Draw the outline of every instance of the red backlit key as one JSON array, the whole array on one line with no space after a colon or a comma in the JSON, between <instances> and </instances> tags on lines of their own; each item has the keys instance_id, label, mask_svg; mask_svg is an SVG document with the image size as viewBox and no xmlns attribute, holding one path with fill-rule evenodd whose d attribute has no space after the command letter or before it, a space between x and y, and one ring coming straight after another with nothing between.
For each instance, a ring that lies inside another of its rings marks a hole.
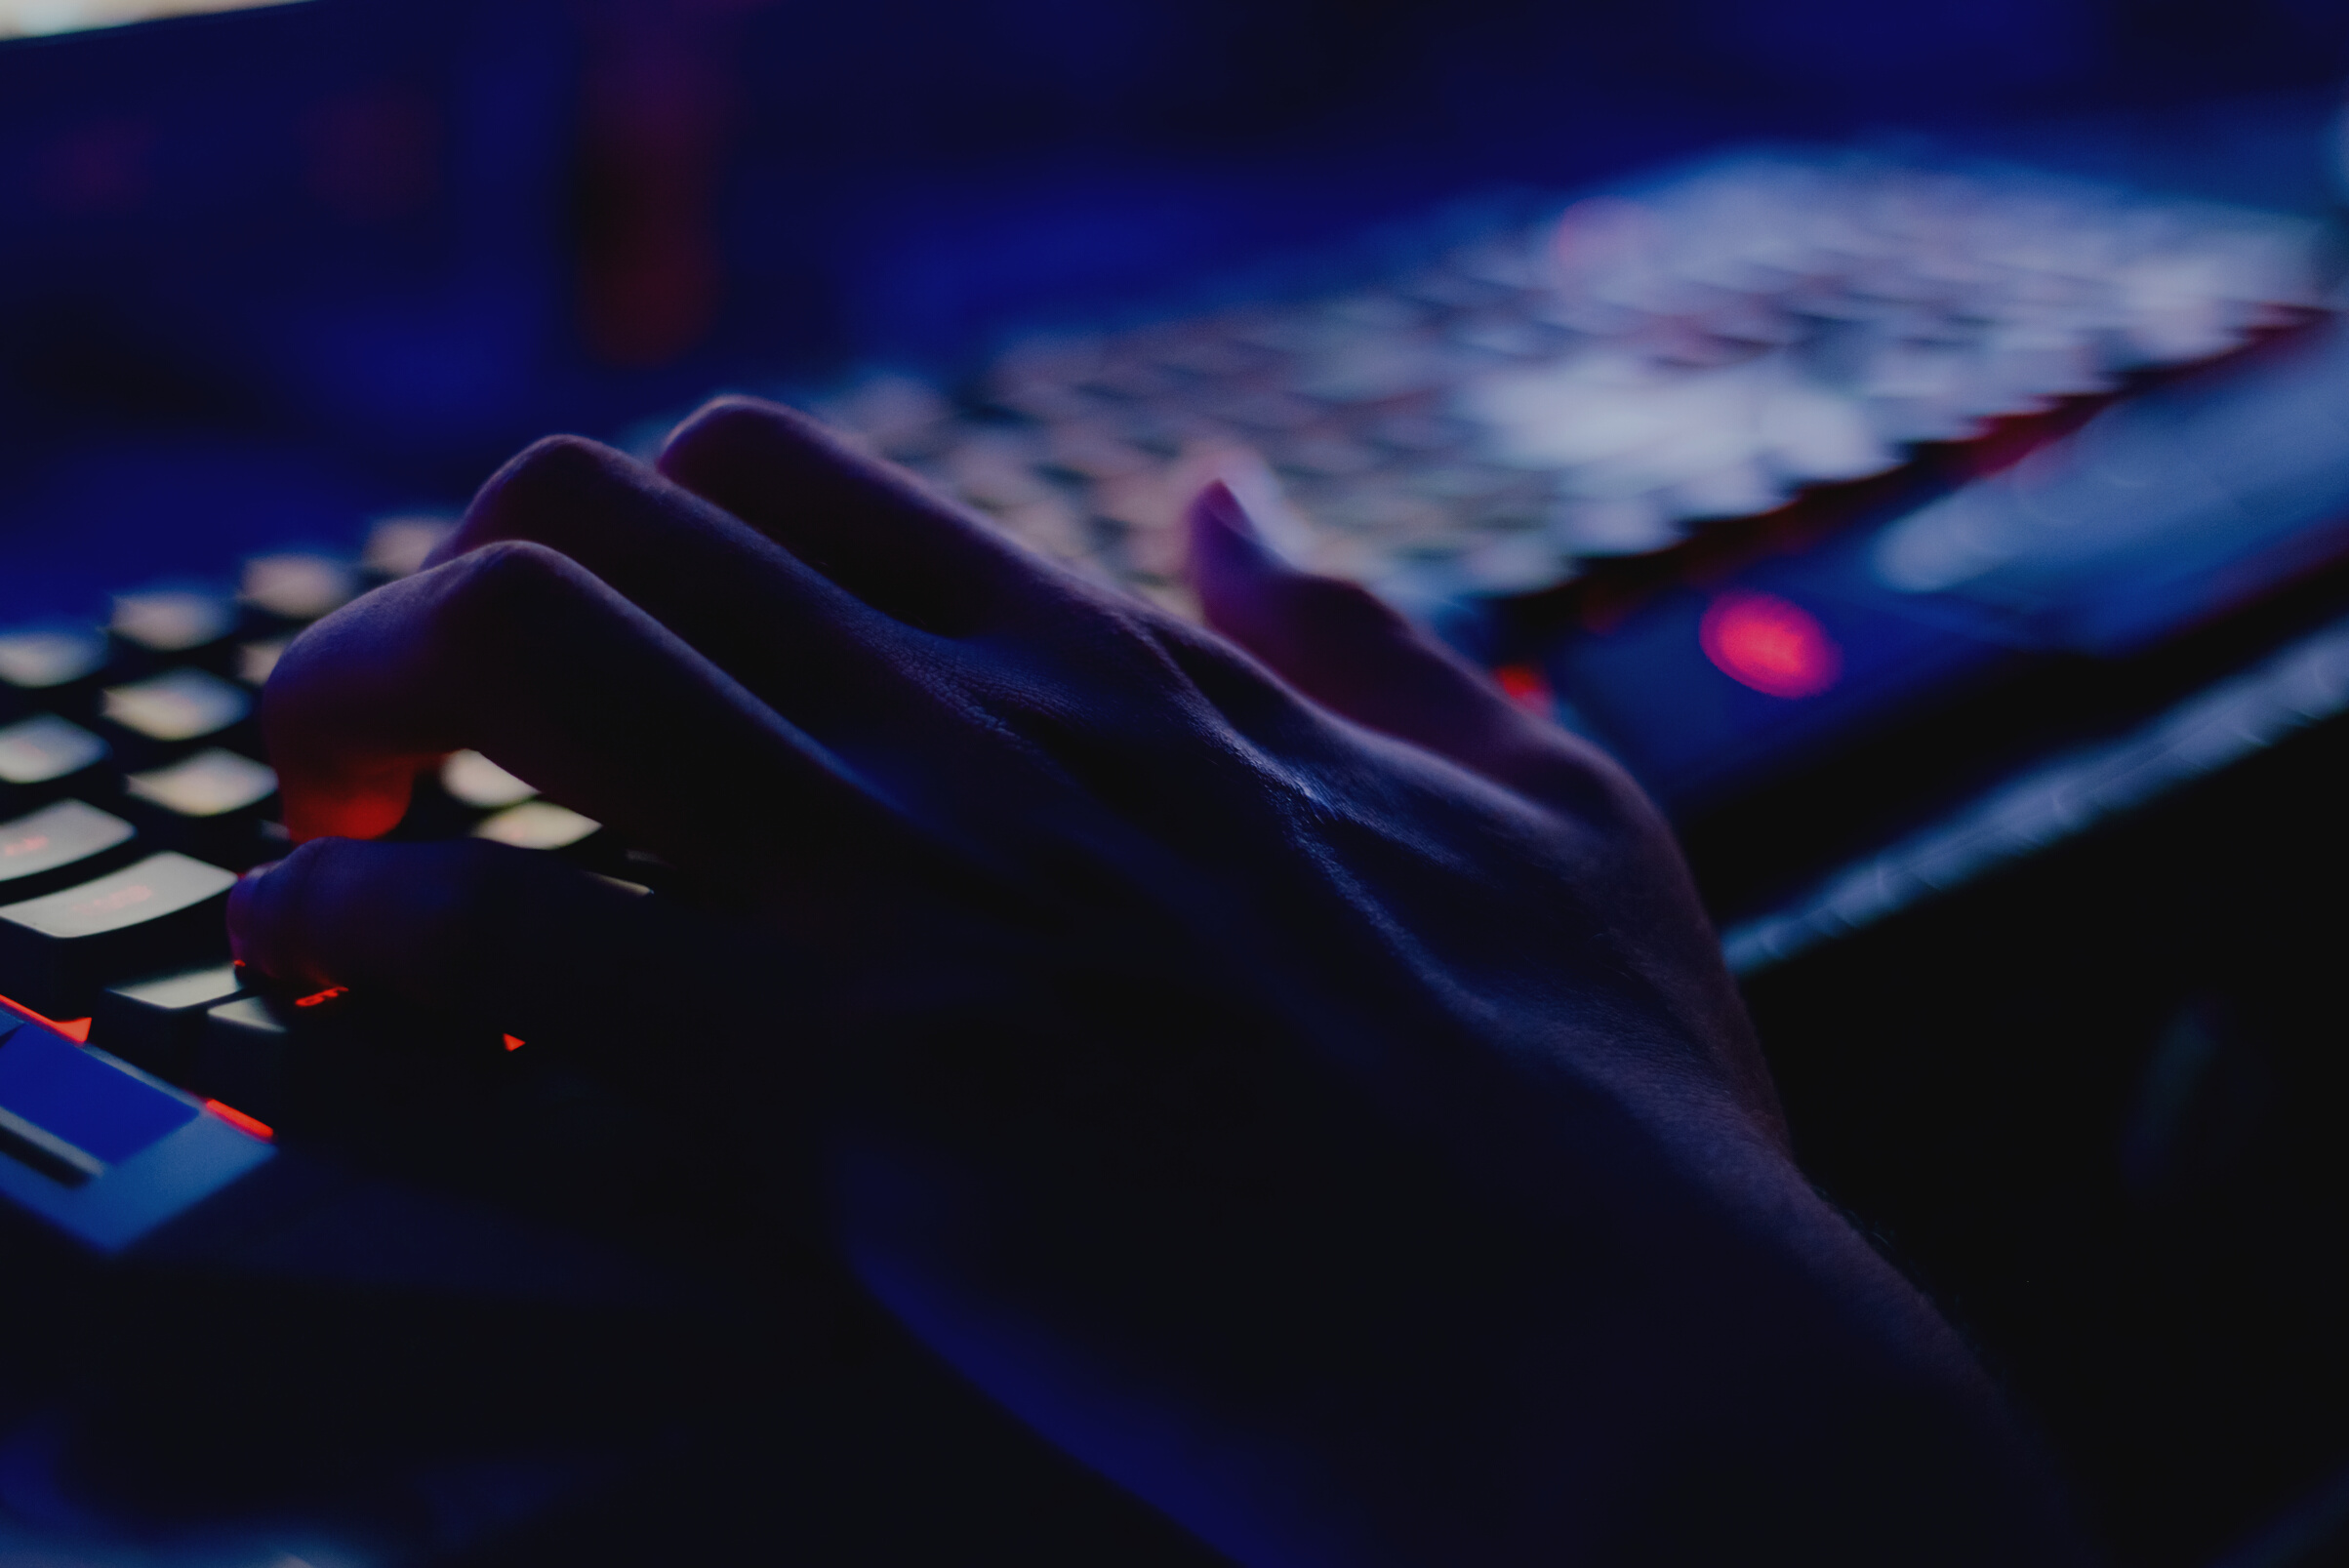
<instances>
[{"instance_id":1,"label":"red backlit key","mask_svg":"<svg viewBox=\"0 0 2349 1568\"><path fill-rule=\"evenodd\" d=\"M64 891L0 907L0 992L51 1018L85 1018L107 980L226 957L223 919L226 895L236 878L231 872L173 852L151 856L125 869Z\"/></svg>"},{"instance_id":2,"label":"red backlit key","mask_svg":"<svg viewBox=\"0 0 2349 1568\"><path fill-rule=\"evenodd\" d=\"M44 894L106 870L126 858L136 830L123 820L76 800L61 801L16 821L0 824L0 902L13 903Z\"/></svg>"}]
</instances>

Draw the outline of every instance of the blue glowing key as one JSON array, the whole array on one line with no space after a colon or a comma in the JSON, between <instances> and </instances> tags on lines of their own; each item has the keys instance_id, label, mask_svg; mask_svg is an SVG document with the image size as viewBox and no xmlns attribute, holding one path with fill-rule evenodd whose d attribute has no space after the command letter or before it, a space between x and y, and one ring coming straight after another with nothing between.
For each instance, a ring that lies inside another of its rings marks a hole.
<instances>
[{"instance_id":1,"label":"blue glowing key","mask_svg":"<svg viewBox=\"0 0 2349 1568\"><path fill-rule=\"evenodd\" d=\"M108 1165L119 1163L154 1145L198 1114L196 1106L129 1074L45 1027L27 1025L17 1027L0 1047L0 1108Z\"/></svg>"},{"instance_id":2,"label":"blue glowing key","mask_svg":"<svg viewBox=\"0 0 2349 1568\"><path fill-rule=\"evenodd\" d=\"M0 1202L29 1212L101 1253L120 1252L267 1162L275 1153L264 1129L226 1107L209 1107L98 1050L82 1048L44 1025L0 1011Z\"/></svg>"}]
</instances>

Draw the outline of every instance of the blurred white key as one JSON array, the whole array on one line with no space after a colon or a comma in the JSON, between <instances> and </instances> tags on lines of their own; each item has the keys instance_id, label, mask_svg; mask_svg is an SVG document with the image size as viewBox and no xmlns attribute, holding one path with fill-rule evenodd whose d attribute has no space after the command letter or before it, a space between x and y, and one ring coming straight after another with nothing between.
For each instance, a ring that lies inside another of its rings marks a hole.
<instances>
[{"instance_id":1,"label":"blurred white key","mask_svg":"<svg viewBox=\"0 0 2349 1568\"><path fill-rule=\"evenodd\" d=\"M237 667L238 678L250 685L258 687L265 684L290 642L291 638L274 638L241 644L238 649Z\"/></svg>"},{"instance_id":2,"label":"blurred white key","mask_svg":"<svg viewBox=\"0 0 2349 1568\"><path fill-rule=\"evenodd\" d=\"M523 802L538 794L536 788L476 751L463 749L445 759L440 776L442 786L456 800L481 810L497 810Z\"/></svg>"},{"instance_id":3,"label":"blurred white key","mask_svg":"<svg viewBox=\"0 0 2349 1568\"><path fill-rule=\"evenodd\" d=\"M446 517L426 515L401 515L382 519L373 524L361 562L367 570L385 578L403 578L421 570L431 550L455 532L456 523Z\"/></svg>"},{"instance_id":4,"label":"blurred white key","mask_svg":"<svg viewBox=\"0 0 2349 1568\"><path fill-rule=\"evenodd\" d=\"M70 683L102 666L106 656L104 641L95 633L55 630L31 630L0 634L0 681L23 690L40 691Z\"/></svg>"},{"instance_id":5,"label":"blurred white key","mask_svg":"<svg viewBox=\"0 0 2349 1568\"><path fill-rule=\"evenodd\" d=\"M213 734L243 719L251 710L252 698L232 684L198 670L181 669L145 681L110 688L102 694L102 712L107 720L159 743L179 743Z\"/></svg>"},{"instance_id":6,"label":"blurred white key","mask_svg":"<svg viewBox=\"0 0 2349 1568\"><path fill-rule=\"evenodd\" d=\"M241 595L245 602L283 619L305 622L319 619L354 597L358 590L357 579L348 564L329 556L307 553L281 553L253 557L246 562L242 575Z\"/></svg>"},{"instance_id":7,"label":"blurred white key","mask_svg":"<svg viewBox=\"0 0 2349 1568\"><path fill-rule=\"evenodd\" d=\"M34 785L64 778L104 759L109 748L102 739L55 715L39 714L0 730L0 784Z\"/></svg>"},{"instance_id":8,"label":"blurred white key","mask_svg":"<svg viewBox=\"0 0 2349 1568\"><path fill-rule=\"evenodd\" d=\"M258 805L277 790L276 775L266 765L224 749L211 748L165 768L127 776L125 783L130 793L183 817L199 819L225 815Z\"/></svg>"},{"instance_id":9,"label":"blurred white key","mask_svg":"<svg viewBox=\"0 0 2349 1568\"><path fill-rule=\"evenodd\" d=\"M176 653L197 648L216 641L232 629L236 618L233 606L218 595L190 590L162 589L116 595L110 628L119 636L157 653Z\"/></svg>"},{"instance_id":10,"label":"blurred white key","mask_svg":"<svg viewBox=\"0 0 2349 1568\"><path fill-rule=\"evenodd\" d=\"M527 849L547 851L559 850L581 842L598 830L599 823L548 801L533 800L507 808L474 826L473 836Z\"/></svg>"}]
</instances>

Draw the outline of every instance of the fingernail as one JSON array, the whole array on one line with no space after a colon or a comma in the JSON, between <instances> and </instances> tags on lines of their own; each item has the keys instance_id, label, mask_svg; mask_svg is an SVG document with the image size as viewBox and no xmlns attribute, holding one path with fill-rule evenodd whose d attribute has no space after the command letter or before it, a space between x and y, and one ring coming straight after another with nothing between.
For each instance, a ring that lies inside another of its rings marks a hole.
<instances>
[{"instance_id":1,"label":"fingernail","mask_svg":"<svg viewBox=\"0 0 2349 1568\"><path fill-rule=\"evenodd\" d=\"M1268 545L1261 530L1241 500L1226 481L1218 479L1207 485L1195 503L1201 514L1214 520L1245 542L1262 549Z\"/></svg>"}]
</instances>

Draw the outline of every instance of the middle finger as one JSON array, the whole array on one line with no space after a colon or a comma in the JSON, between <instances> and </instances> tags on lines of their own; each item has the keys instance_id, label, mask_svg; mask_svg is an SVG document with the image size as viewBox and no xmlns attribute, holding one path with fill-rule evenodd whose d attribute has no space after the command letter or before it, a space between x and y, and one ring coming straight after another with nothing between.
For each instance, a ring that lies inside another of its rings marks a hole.
<instances>
[{"instance_id":1,"label":"middle finger","mask_svg":"<svg viewBox=\"0 0 2349 1568\"><path fill-rule=\"evenodd\" d=\"M768 704L819 733L848 713L866 713L897 693L915 667L918 634L867 606L786 549L734 517L619 453L574 436L536 442L486 483L455 535L434 553L438 563L504 540L538 543L577 562Z\"/></svg>"}]
</instances>

